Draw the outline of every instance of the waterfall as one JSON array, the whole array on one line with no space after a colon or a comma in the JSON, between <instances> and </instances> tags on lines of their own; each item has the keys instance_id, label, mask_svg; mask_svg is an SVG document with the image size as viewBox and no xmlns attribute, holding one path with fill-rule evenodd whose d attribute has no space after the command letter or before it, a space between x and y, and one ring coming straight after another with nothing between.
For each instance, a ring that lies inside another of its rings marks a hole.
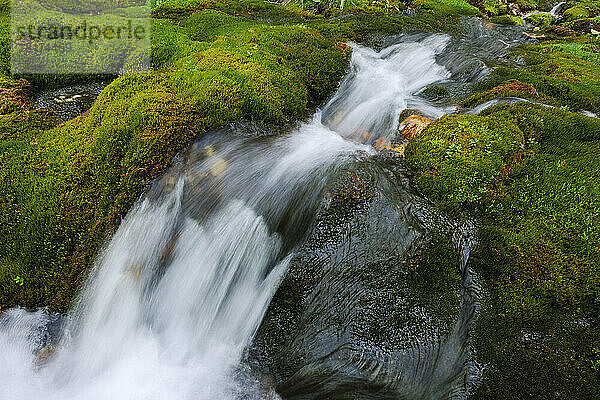
<instances>
[{"instance_id":1,"label":"waterfall","mask_svg":"<svg viewBox=\"0 0 600 400\"><path fill-rule=\"evenodd\" d=\"M555 19L561 16L561 11L566 3L567 2L560 2L553 6L552 8L549 12L551 16Z\"/></svg>"},{"instance_id":2,"label":"waterfall","mask_svg":"<svg viewBox=\"0 0 600 400\"><path fill-rule=\"evenodd\" d=\"M354 44L350 71L329 103L295 131L278 137L254 137L227 130L213 133L196 142L161 180L135 205L97 259L86 284L61 329L62 333L55 352L42 361L35 353L45 344L55 317L42 311L30 313L17 308L0 313L0 398L8 400L42 399L212 399L251 398L252 388L237 377L244 354L286 269L293 250L304 238L324 195L325 184L340 165L375 154L370 145L376 138L395 134L401 110L417 106L439 116L444 112L414 95L423 88L449 77L449 72L435 61L450 39L444 35L432 35L396 44L379 51Z\"/></svg>"}]
</instances>

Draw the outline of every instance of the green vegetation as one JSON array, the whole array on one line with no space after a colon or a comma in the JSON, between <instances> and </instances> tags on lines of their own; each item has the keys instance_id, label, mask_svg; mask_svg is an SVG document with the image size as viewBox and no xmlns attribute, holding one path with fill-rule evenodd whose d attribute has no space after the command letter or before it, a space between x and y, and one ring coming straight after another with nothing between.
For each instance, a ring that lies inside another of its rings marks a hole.
<instances>
[{"instance_id":1,"label":"green vegetation","mask_svg":"<svg viewBox=\"0 0 600 400\"><path fill-rule=\"evenodd\" d=\"M490 20L491 22L499 24L508 25L523 25L523 22L521 18L515 16L509 15L500 15L502 16L492 17Z\"/></svg>"},{"instance_id":2,"label":"green vegetation","mask_svg":"<svg viewBox=\"0 0 600 400\"><path fill-rule=\"evenodd\" d=\"M494 98L514 96L561 106L557 108L525 103L492 106L477 116L446 116L433 123L406 147L406 160L416 173L415 178L422 190L455 216L468 209L480 222L478 249L472 258L473 266L482 278L489 295L477 323L474 341L479 361L488 364L482 384L473 397L477 399L548 398L571 398L594 399L600 390L597 344L600 340L598 313L600 306L600 193L600 121L572 111L583 110L600 111L600 63L597 39L587 36L578 36L521 46L515 53L524 57L527 66L517 69L500 66L484 81L473 86L479 91L462 102L464 107L474 107Z\"/></svg>"},{"instance_id":3,"label":"green vegetation","mask_svg":"<svg viewBox=\"0 0 600 400\"><path fill-rule=\"evenodd\" d=\"M502 14L506 14L508 12L508 8L506 4L505 4L500 0L483 0L474 4L485 14L491 16L497 16Z\"/></svg>"},{"instance_id":4,"label":"green vegetation","mask_svg":"<svg viewBox=\"0 0 600 400\"><path fill-rule=\"evenodd\" d=\"M462 0L448 0L444 1L440 0L413 0L413 6L420 7L443 16L454 15L476 15L478 12L477 8Z\"/></svg>"},{"instance_id":5,"label":"green vegetation","mask_svg":"<svg viewBox=\"0 0 600 400\"><path fill-rule=\"evenodd\" d=\"M495 119L473 115L446 115L426 128L424 132L412 141L406 150L406 162L417 171L416 179L418 184L427 188L428 192L436 198L441 206L449 210L456 211L462 206L468 206L481 200L494 180L512 161L524 146L523 134L513 123L497 124Z\"/></svg>"},{"instance_id":6,"label":"green vegetation","mask_svg":"<svg viewBox=\"0 0 600 400\"><path fill-rule=\"evenodd\" d=\"M498 98L507 97L530 98L537 98L539 96L533 85L514 80L509 80L503 84L495 87L487 91L474 94L465 100L462 105L465 107L471 108L491 100Z\"/></svg>"},{"instance_id":7,"label":"green vegetation","mask_svg":"<svg viewBox=\"0 0 600 400\"><path fill-rule=\"evenodd\" d=\"M479 249L474 257L474 266L484 279L491 295L479 321L475 339L480 360L492 364L476 398L513 398L515 391L527 393L533 398L551 398L553 393L564 393L567 398L589 398L600 389L600 381L591 366L599 356L592 351L600 338L600 330L592 327L600 305L600 226L596 221L600 220L600 121L564 110L522 103L490 107L479 116L446 116L433 123L406 148L406 160L415 170L417 183L443 207L455 212L468 207L481 221Z\"/></svg>"},{"instance_id":8,"label":"green vegetation","mask_svg":"<svg viewBox=\"0 0 600 400\"><path fill-rule=\"evenodd\" d=\"M54 120L49 113L23 111L28 105L24 96L18 96L21 83L5 75L3 96L0 103L7 114L1 117L0 192L0 237L0 284L3 288L0 299L3 308L15 304L31 306L45 305L64 310L78 287L87 266L105 240L115 229L126 212L150 181L164 171L174 157L193 137L233 121L246 118L259 122L280 124L308 115L311 105L321 102L335 87L346 68L347 49L322 36L316 30L300 25L275 25L224 14L214 10L203 10L176 24L166 19L155 19L153 29L153 64L155 69L152 73L120 76L102 92L90 111L83 116L50 130Z\"/></svg>"},{"instance_id":9,"label":"green vegetation","mask_svg":"<svg viewBox=\"0 0 600 400\"><path fill-rule=\"evenodd\" d=\"M526 67L517 69L505 67L496 68L488 79L476 85L477 90L488 90L500 85L507 81L512 79L533 85L540 96L552 104L567 106L574 110L586 110L594 112L600 111L600 59L598 55L598 42L595 38L577 37L573 39L563 39L545 42L539 45L522 45L519 51L527 63Z\"/></svg>"},{"instance_id":10,"label":"green vegetation","mask_svg":"<svg viewBox=\"0 0 600 400\"><path fill-rule=\"evenodd\" d=\"M15 76L9 75L8 4L0 3L0 287L0 306L44 306L65 311L95 255L145 188L168 167L172 159L195 137L236 120L252 120L257 123L283 125L305 117L334 91L346 68L350 49L342 43L348 40L367 42L375 36L399 33L403 30L456 31L460 15L487 14L496 23L522 25L521 19L507 15L507 5L495 0L468 3L462 0L414 0L409 6L418 9L416 16L389 15L405 7L405 3L346 2L341 11L338 2L295 1L294 5L323 12L317 15L300 7L283 7L256 0L172 0L153 7L152 72L136 75L121 74L102 92L89 112L60 126L51 112L31 110L30 95L37 88L91 78L87 76ZM461 102L463 107L473 107L499 97L520 97L559 106L555 109L527 103L494 106L477 115L448 115L434 122L406 147L406 162L413 168L418 186L448 212L458 217L465 210L473 213L481 223L479 245L472 261L489 294L474 336L478 358L489 366L475 398L509 399L515 396L538 398L594 398L599 391L600 236L600 122L573 111L600 111L600 47L597 39L588 35L551 40L518 48L517 54L527 62L524 68L499 67L474 87L475 93ZM456 271L443 263L455 250L445 241L423 256L421 269L408 277L416 296L431 302L431 293L446 292L457 284ZM564 14L570 22L600 12L597 1L574 3ZM433 86L422 92L431 99L448 98L450 92L442 86ZM526 21L541 27L553 23L548 13L530 15ZM521 9L549 7L546 2L520 1ZM331 218L345 218L343 208ZM441 302L432 310L441 315Z\"/></svg>"},{"instance_id":11,"label":"green vegetation","mask_svg":"<svg viewBox=\"0 0 600 400\"><path fill-rule=\"evenodd\" d=\"M581 1L572 3L571 2L572 6L566 9L563 14L566 20L570 21L597 16L600 11L600 2L593 0L585 0Z\"/></svg>"},{"instance_id":12,"label":"green vegetation","mask_svg":"<svg viewBox=\"0 0 600 400\"><path fill-rule=\"evenodd\" d=\"M552 24L553 20L553 18L551 14L547 13L538 13L536 14L532 14L528 16L525 18L526 22L527 22L536 26L547 26Z\"/></svg>"}]
</instances>

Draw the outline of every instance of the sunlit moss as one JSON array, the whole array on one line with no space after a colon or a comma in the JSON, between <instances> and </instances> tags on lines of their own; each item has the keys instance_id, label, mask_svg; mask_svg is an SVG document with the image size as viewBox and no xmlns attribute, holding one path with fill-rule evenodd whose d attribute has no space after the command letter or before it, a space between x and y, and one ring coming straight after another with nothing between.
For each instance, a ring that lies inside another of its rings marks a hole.
<instances>
[{"instance_id":1,"label":"sunlit moss","mask_svg":"<svg viewBox=\"0 0 600 400\"><path fill-rule=\"evenodd\" d=\"M524 24L521 18L515 16L509 15L502 15L500 16L493 17L489 20L494 23L506 25L516 25L520 26Z\"/></svg>"},{"instance_id":2,"label":"sunlit moss","mask_svg":"<svg viewBox=\"0 0 600 400\"><path fill-rule=\"evenodd\" d=\"M535 13L537 14L532 14L526 17L527 22L537 26L544 26L551 25L553 21L553 18L551 14L547 13Z\"/></svg>"}]
</instances>

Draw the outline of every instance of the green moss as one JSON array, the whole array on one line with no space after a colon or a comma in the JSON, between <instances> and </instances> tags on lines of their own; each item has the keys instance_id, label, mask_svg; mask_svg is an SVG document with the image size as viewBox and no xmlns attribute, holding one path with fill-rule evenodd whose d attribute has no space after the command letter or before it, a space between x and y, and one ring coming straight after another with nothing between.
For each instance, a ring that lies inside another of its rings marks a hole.
<instances>
[{"instance_id":1,"label":"green moss","mask_svg":"<svg viewBox=\"0 0 600 400\"><path fill-rule=\"evenodd\" d=\"M487 90L499 85L508 80L513 79L532 84L540 95L547 101L553 104L564 105L576 110L600 111L600 65L598 61L596 39L590 38L574 38L569 40L549 41L539 45L523 45L519 51L527 63L526 67L515 69L504 67L496 68L486 80L476 85L479 90Z\"/></svg>"},{"instance_id":2,"label":"green moss","mask_svg":"<svg viewBox=\"0 0 600 400\"><path fill-rule=\"evenodd\" d=\"M423 252L403 266L407 273L407 286L413 296L419 301L419 305L423 307L439 322L443 321L450 325L453 317L457 315L460 305L460 295L461 277L456 266L459 262L456 251L450 238L446 235L434 233Z\"/></svg>"},{"instance_id":3,"label":"green moss","mask_svg":"<svg viewBox=\"0 0 600 400\"><path fill-rule=\"evenodd\" d=\"M445 87L437 85L430 85L419 94L431 100L438 100L449 96L450 94L449 90Z\"/></svg>"},{"instance_id":4,"label":"green moss","mask_svg":"<svg viewBox=\"0 0 600 400\"><path fill-rule=\"evenodd\" d=\"M527 22L536 26L546 26L551 25L553 21L553 16L548 13L536 13L538 14L534 14L530 15L525 19Z\"/></svg>"},{"instance_id":5,"label":"green moss","mask_svg":"<svg viewBox=\"0 0 600 400\"><path fill-rule=\"evenodd\" d=\"M406 148L406 160L416 173L416 181L424 191L452 211L468 205L481 222L478 246L472 258L472 265L484 280L489 296L478 322L474 338L479 360L490 365L474 398L510 399L518 392L532 398L554 398L558 393L567 398L593 398L600 387L600 381L594 366L600 358L596 351L600 333L596 328L600 301L600 226L596 223L600 217L600 120L564 110L522 103L513 105L498 105L485 110L480 116L447 116L433 123Z\"/></svg>"},{"instance_id":6,"label":"green moss","mask_svg":"<svg viewBox=\"0 0 600 400\"><path fill-rule=\"evenodd\" d=\"M482 0L474 4L478 5L477 6L484 14L492 16L497 16L502 14L506 14L508 10L506 5L500 0Z\"/></svg>"},{"instance_id":7,"label":"green moss","mask_svg":"<svg viewBox=\"0 0 600 400\"><path fill-rule=\"evenodd\" d=\"M482 200L487 193L491 184L513 160L524 147L524 137L520 129L509 122L500 123L489 117L447 115L429 125L422 134L408 144L406 151L406 162L416 170L416 180L442 207L452 211L458 211L461 206L469 206Z\"/></svg>"},{"instance_id":8,"label":"green moss","mask_svg":"<svg viewBox=\"0 0 600 400\"><path fill-rule=\"evenodd\" d=\"M534 397L552 397L559 392L570 398L592 398L600 386L597 374L592 367L598 356L593 351L600 338L600 331L592 329L600 303L600 229L595 222L600 216L600 164L597 155L600 150L600 121L576 113L537 106L521 104L491 108L483 113L490 117L510 119L522 129L531 147L527 157L514 167L485 203L479 216L485 224L481 231L481 247L475 261L476 268L486 277L495 299L479 323L478 346L484 362L494 363L480 391L481 398L490 393L496 393L495 398L509 398L508 391L522 390ZM531 332L526 340L523 331Z\"/></svg>"},{"instance_id":9,"label":"green moss","mask_svg":"<svg viewBox=\"0 0 600 400\"><path fill-rule=\"evenodd\" d=\"M478 13L478 9L467 2L463 0L414 0L412 4L415 7L419 7L425 9L442 16L451 15L475 15Z\"/></svg>"},{"instance_id":10,"label":"green moss","mask_svg":"<svg viewBox=\"0 0 600 400\"><path fill-rule=\"evenodd\" d=\"M472 95L464 101L462 105L468 108L472 108L484 103L493 99L505 97L533 98L538 97L538 93L532 85L515 80L509 80L500 85L495 87L490 90Z\"/></svg>"},{"instance_id":11,"label":"green moss","mask_svg":"<svg viewBox=\"0 0 600 400\"><path fill-rule=\"evenodd\" d=\"M432 31L457 29L458 16L422 11L413 17L388 15L378 8L361 8L351 15L331 20L299 10L253 0L239 2L226 0L196 1L175 0L161 4L154 9L152 23L152 71L144 75L122 75L105 88L89 111L78 118L58 127L51 113L25 111L12 100L17 81L8 75L8 26L0 24L2 72L0 82L6 90L5 114L0 122L0 199L0 286L0 307L18 304L32 307L43 305L59 310L66 308L100 247L115 230L126 213L150 182L166 169L175 155L198 135L239 119L249 119L259 123L281 125L309 115L312 108L321 103L334 91L347 66L349 48L339 42L350 40L365 40L376 34L395 34L408 27ZM42 76L29 78L38 87L64 83L75 77ZM6 24L9 16L0 14Z\"/></svg>"},{"instance_id":12,"label":"green moss","mask_svg":"<svg viewBox=\"0 0 600 400\"><path fill-rule=\"evenodd\" d=\"M565 10L563 13L564 18L568 20L576 20L580 19L587 18L590 16L588 9L581 5L576 5L578 6L571 7Z\"/></svg>"},{"instance_id":13,"label":"green moss","mask_svg":"<svg viewBox=\"0 0 600 400\"><path fill-rule=\"evenodd\" d=\"M501 15L503 16L499 16L491 18L491 22L499 24L508 25L515 25L522 26L523 22L521 18L509 15Z\"/></svg>"},{"instance_id":14,"label":"green moss","mask_svg":"<svg viewBox=\"0 0 600 400\"><path fill-rule=\"evenodd\" d=\"M527 11L540 9L540 2L536 0L517 0L516 3L518 4L521 11Z\"/></svg>"}]
</instances>

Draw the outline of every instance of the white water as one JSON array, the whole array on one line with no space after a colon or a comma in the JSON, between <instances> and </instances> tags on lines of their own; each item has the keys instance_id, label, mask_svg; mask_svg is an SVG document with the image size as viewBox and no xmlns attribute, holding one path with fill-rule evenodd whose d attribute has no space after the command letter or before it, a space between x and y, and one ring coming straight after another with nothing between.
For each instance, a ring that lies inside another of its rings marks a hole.
<instances>
[{"instance_id":1,"label":"white water","mask_svg":"<svg viewBox=\"0 0 600 400\"><path fill-rule=\"evenodd\" d=\"M556 19L557 18L560 16L559 11L561 8L566 2L560 2L556 4L549 12L552 17Z\"/></svg>"},{"instance_id":2,"label":"white water","mask_svg":"<svg viewBox=\"0 0 600 400\"><path fill-rule=\"evenodd\" d=\"M193 157L172 171L173 187L154 197L149 196L133 208L98 259L78 304L72 311L56 351L45 363L40 364L34 352L42 346L44 331L50 317L42 311L30 313L16 308L0 314L0 400L137 399L224 399L237 398L257 390L236 378L236 371L287 265L285 232L296 230L303 219L310 219L332 168L356 156L374 152L369 146L358 143L394 133L400 112L410 104L418 102L414 94L429 84L447 78L449 72L435 63L435 55L443 50L448 38L444 36L431 36L419 42L402 43L377 52L361 46L354 46L351 72L332 101L321 112L294 133L266 141L235 137L221 137L219 146L204 148L205 157L198 161Z\"/></svg>"}]
</instances>

